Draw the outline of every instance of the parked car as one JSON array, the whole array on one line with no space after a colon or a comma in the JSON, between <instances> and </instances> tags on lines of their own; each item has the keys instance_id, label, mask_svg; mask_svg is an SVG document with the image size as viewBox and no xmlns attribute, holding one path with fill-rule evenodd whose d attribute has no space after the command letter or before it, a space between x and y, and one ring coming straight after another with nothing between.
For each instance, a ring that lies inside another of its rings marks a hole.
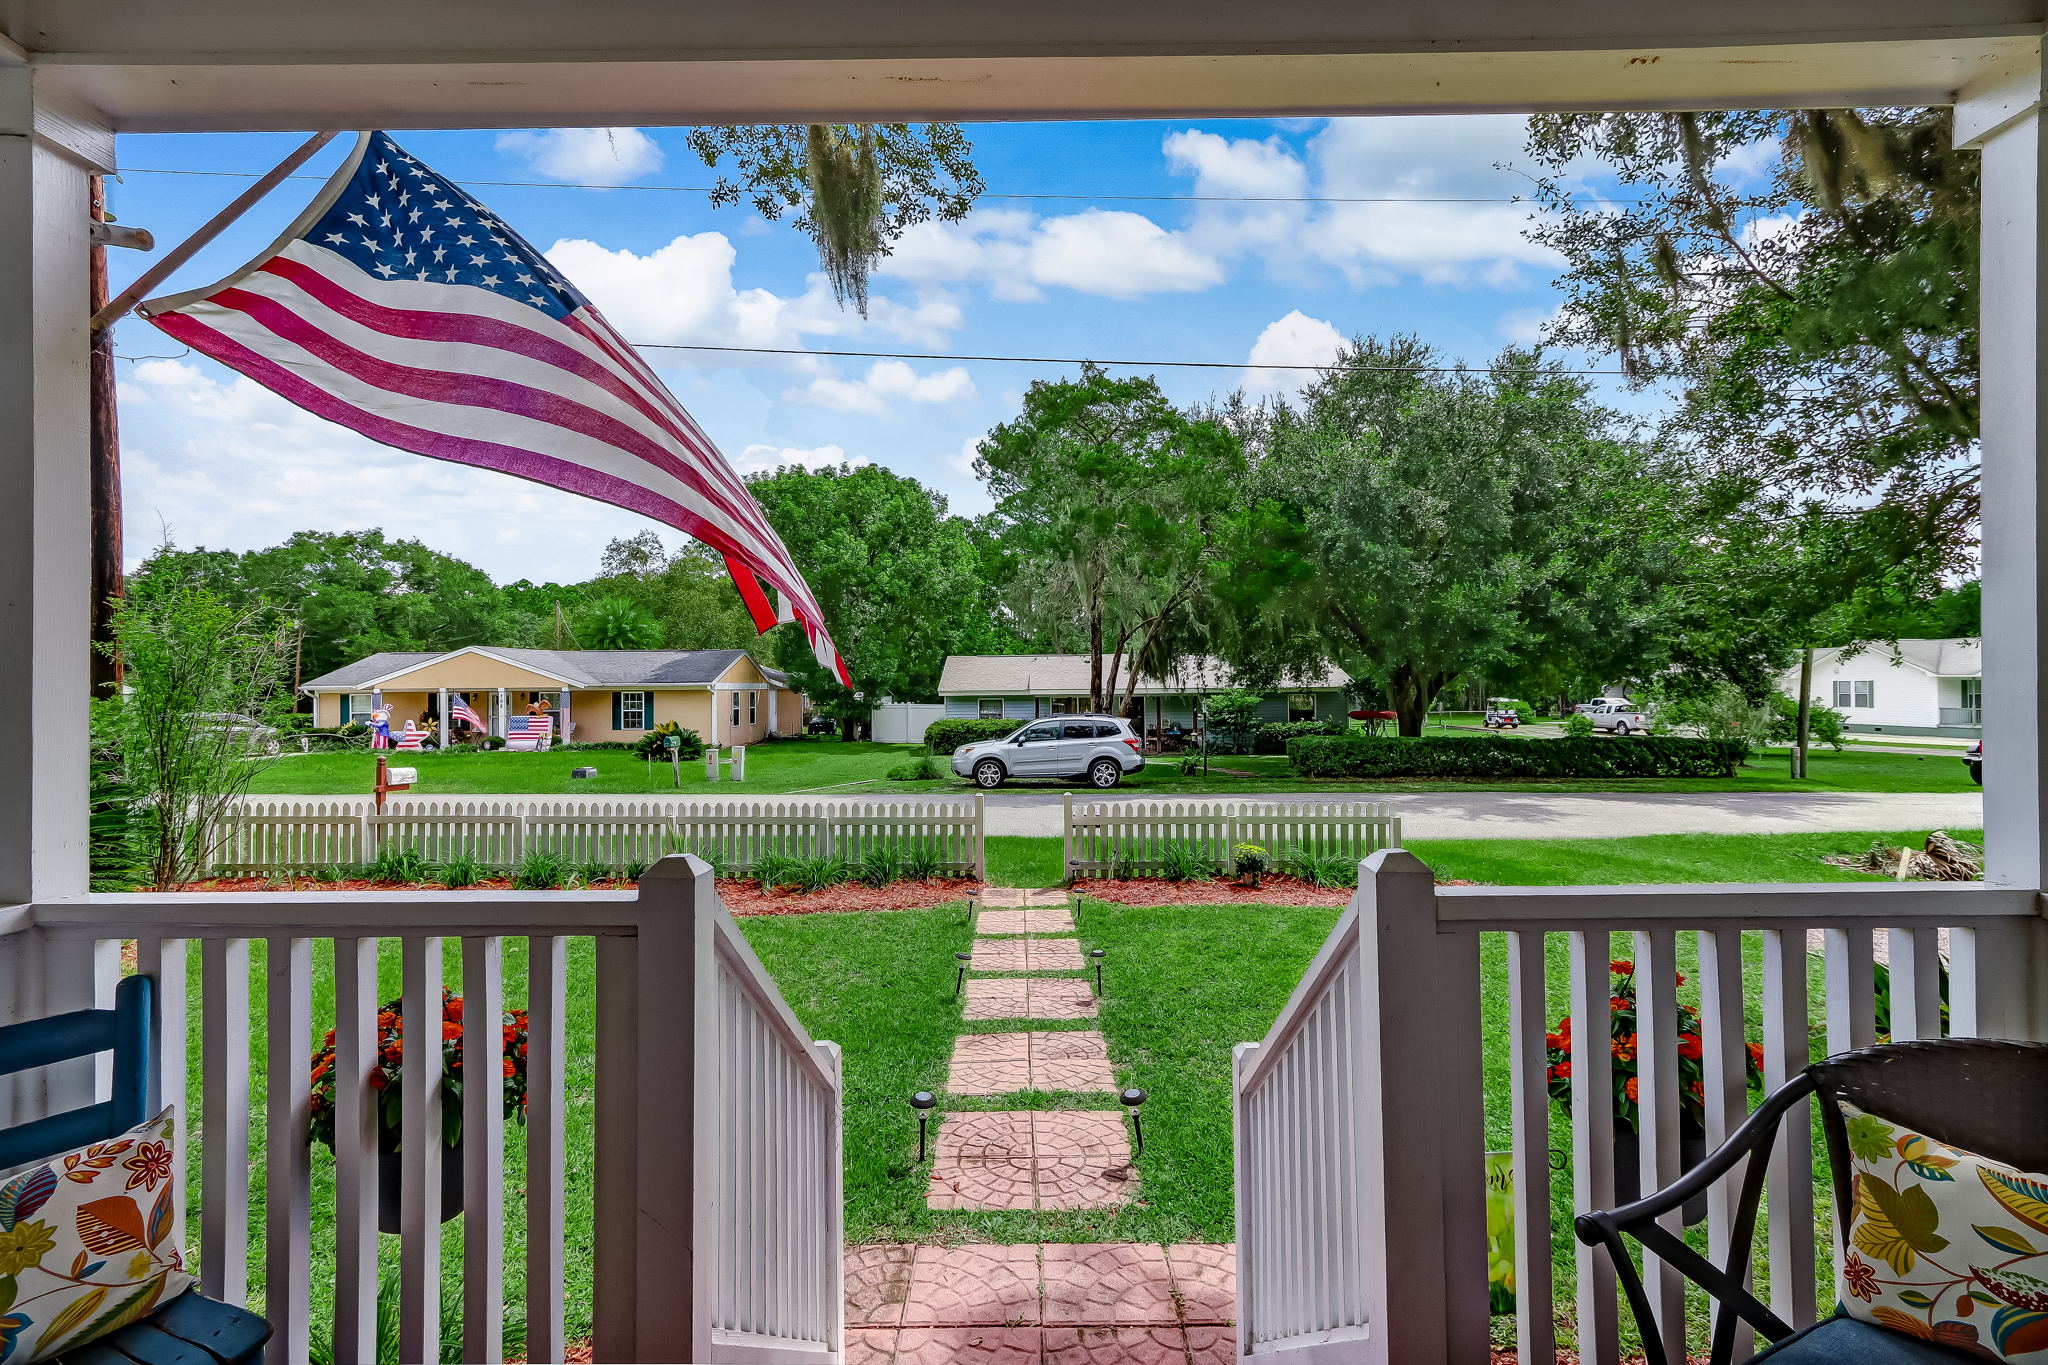
<instances>
[{"instance_id":1,"label":"parked car","mask_svg":"<svg viewBox=\"0 0 2048 1365\"><path fill-rule=\"evenodd\" d=\"M1972 745L1963 756L1963 760L1974 782L1981 786L1983 781L1982 771L1983 753L1983 744L1981 740Z\"/></svg>"},{"instance_id":2,"label":"parked car","mask_svg":"<svg viewBox=\"0 0 2048 1365\"><path fill-rule=\"evenodd\" d=\"M1624 736L1634 733L1647 733L1652 723L1648 714L1626 699L1604 699L1582 707L1580 713L1588 717L1596 730Z\"/></svg>"},{"instance_id":3,"label":"parked car","mask_svg":"<svg viewBox=\"0 0 2048 1365\"><path fill-rule=\"evenodd\" d=\"M225 733L241 736L249 750L269 755L279 754L282 748L278 729L248 716L232 713L192 713L187 717L196 729Z\"/></svg>"},{"instance_id":4,"label":"parked car","mask_svg":"<svg viewBox=\"0 0 2048 1365\"><path fill-rule=\"evenodd\" d=\"M979 788L994 789L1012 777L1042 777L1084 781L1096 789L1115 788L1125 775L1143 768L1142 741L1126 719L1103 715L1067 715L1034 721L1005 738L964 745L955 750L951 762L953 773L971 778Z\"/></svg>"},{"instance_id":5,"label":"parked car","mask_svg":"<svg viewBox=\"0 0 2048 1365\"><path fill-rule=\"evenodd\" d=\"M1516 708L1515 698L1488 698L1483 718L1484 727L1495 729L1514 729L1519 727L1520 715Z\"/></svg>"}]
</instances>

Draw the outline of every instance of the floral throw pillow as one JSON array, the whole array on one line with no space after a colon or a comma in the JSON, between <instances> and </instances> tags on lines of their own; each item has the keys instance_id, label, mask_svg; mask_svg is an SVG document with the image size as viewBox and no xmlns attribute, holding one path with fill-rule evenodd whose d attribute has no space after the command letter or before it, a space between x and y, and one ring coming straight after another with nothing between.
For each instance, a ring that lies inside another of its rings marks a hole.
<instances>
[{"instance_id":1,"label":"floral throw pillow","mask_svg":"<svg viewBox=\"0 0 2048 1365\"><path fill-rule=\"evenodd\" d=\"M1992 1360L2048 1365L2048 1176L2013 1169L1842 1103L1855 1185L1844 1274L1850 1316Z\"/></svg>"},{"instance_id":2,"label":"floral throw pillow","mask_svg":"<svg viewBox=\"0 0 2048 1365\"><path fill-rule=\"evenodd\" d=\"M87 1146L0 1182L0 1361L9 1365L42 1360L138 1320L190 1287L176 1233L182 1192L174 1187L175 1110L170 1109L119 1137Z\"/></svg>"}]
</instances>

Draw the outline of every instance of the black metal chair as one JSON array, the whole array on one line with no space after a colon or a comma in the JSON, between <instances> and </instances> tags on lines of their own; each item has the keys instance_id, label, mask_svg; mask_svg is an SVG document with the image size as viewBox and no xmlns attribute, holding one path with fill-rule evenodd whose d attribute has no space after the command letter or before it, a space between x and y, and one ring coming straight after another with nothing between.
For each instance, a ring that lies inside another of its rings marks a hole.
<instances>
[{"instance_id":1,"label":"black metal chair","mask_svg":"<svg viewBox=\"0 0 2048 1365\"><path fill-rule=\"evenodd\" d=\"M114 1009L88 1009L0 1027L0 1076L112 1051L111 1099L0 1130L0 1170L45 1160L76 1147L115 1138L148 1119L149 1069L154 1065L153 978L135 974L118 983ZM257 1365L272 1329L261 1316L188 1290L140 1321L67 1350L54 1359L57 1365Z\"/></svg>"},{"instance_id":2,"label":"black metal chair","mask_svg":"<svg viewBox=\"0 0 2048 1365\"><path fill-rule=\"evenodd\" d=\"M1606 1248L1640 1333L1647 1365L1672 1365L1654 1328L1651 1305L1623 1237L1631 1238L1705 1290L1712 1305L1711 1365L1730 1365L1740 1324L1746 1323L1772 1344L1755 1358L1783 1365L1854 1362L1858 1365L1931 1365L1983 1359L1838 1314L1797 1331L1748 1290L1751 1245L1769 1157L1784 1114L1810 1095L1818 1102L1835 1194L1837 1237L1847 1243L1851 1184L1846 1125L1836 1101L1844 1101L1948 1144L2027 1171L2048 1171L2048 1044L1975 1039L1949 1039L1889 1044L1838 1055L1814 1064L1769 1096L1721 1146L1685 1176L1652 1196L1613 1210L1580 1214L1574 1228L1582 1244ZM1715 1185L1740 1164L1743 1168L1726 1264L1716 1265L1655 1221Z\"/></svg>"}]
</instances>

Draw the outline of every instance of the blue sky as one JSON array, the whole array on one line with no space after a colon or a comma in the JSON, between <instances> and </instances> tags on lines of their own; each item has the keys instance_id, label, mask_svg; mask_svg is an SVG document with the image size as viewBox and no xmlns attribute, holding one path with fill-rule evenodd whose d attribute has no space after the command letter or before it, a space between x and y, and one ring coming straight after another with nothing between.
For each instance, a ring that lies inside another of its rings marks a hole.
<instances>
[{"instance_id":1,"label":"blue sky","mask_svg":"<svg viewBox=\"0 0 2048 1365\"><path fill-rule=\"evenodd\" d=\"M1302 376L1256 366L1327 360L1340 336L1415 331L1453 359L1480 363L1510 342L1530 342L1557 305L1554 259L1526 239L1521 119L1507 116L984 125L969 130L990 195L964 224L915 227L876 277L868 320L834 304L808 237L743 208L712 208L705 195L632 186L706 186L712 177L672 129L396 132L402 144L518 228L635 341L800 348L1229 362L1226 369L1152 371L1175 399L1190 403L1242 386L1261 393L1290 389ZM127 552L132 562L169 534L178 544L249 550L301 529L385 529L471 561L500 580L587 577L607 540L645 528L639 517L510 479L385 449L301 412L130 317L119 329ZM925 481L965 514L988 507L971 469L974 440L1015 412L1026 385L1074 366L724 355L653 349L646 354L731 459L748 471L784 463L874 462ZM167 245L181 239L248 182L228 176L151 174L160 170L260 173L299 142L294 135L134 135L121 139L122 180L111 187L111 209ZM292 180L175 276L165 290L208 284L257 254L309 199L318 180ZM116 287L144 265L138 253L112 252ZM1318 198L1325 203L1199 202L1189 197ZM349 139L340 139L301 174L325 176Z\"/></svg>"}]
</instances>

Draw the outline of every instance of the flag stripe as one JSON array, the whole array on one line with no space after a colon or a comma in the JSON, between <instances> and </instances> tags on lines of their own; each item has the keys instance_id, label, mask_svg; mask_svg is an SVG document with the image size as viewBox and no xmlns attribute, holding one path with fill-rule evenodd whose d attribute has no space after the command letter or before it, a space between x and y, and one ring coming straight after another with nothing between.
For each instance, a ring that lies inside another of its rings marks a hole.
<instances>
[{"instance_id":1,"label":"flag stripe","mask_svg":"<svg viewBox=\"0 0 2048 1365\"><path fill-rule=\"evenodd\" d=\"M727 556L726 565L730 576L755 623L758 633L764 633L777 623L775 614L751 569L745 563Z\"/></svg>"}]
</instances>

